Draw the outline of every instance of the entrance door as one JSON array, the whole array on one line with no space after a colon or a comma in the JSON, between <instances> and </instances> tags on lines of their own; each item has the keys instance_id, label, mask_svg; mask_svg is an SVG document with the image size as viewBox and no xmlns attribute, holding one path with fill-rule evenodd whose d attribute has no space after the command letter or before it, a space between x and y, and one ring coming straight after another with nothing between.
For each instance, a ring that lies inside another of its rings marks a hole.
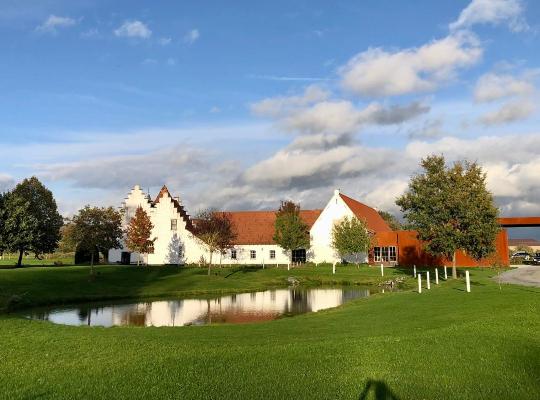
<instances>
[{"instance_id":1,"label":"entrance door","mask_svg":"<svg viewBox=\"0 0 540 400\"><path fill-rule=\"evenodd\" d=\"M292 253L292 261L298 263L305 263L306 261L306 250L304 249L299 249L297 250L293 250Z\"/></svg>"},{"instance_id":2,"label":"entrance door","mask_svg":"<svg viewBox=\"0 0 540 400\"><path fill-rule=\"evenodd\" d=\"M122 252L121 255L121 264L126 265L130 265L131 261L130 263L131 253L129 252Z\"/></svg>"}]
</instances>

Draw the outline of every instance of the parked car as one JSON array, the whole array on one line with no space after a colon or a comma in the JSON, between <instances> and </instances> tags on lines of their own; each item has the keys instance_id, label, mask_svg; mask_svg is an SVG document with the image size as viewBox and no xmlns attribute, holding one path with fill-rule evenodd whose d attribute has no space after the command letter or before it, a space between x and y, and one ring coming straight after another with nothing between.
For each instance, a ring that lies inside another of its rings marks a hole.
<instances>
[{"instance_id":1,"label":"parked car","mask_svg":"<svg viewBox=\"0 0 540 400\"><path fill-rule=\"evenodd\" d=\"M533 264L540 265L540 252L538 253L537 253L533 256L532 260Z\"/></svg>"},{"instance_id":2,"label":"parked car","mask_svg":"<svg viewBox=\"0 0 540 400\"><path fill-rule=\"evenodd\" d=\"M517 252L516 252L511 255L511 259L515 259L522 258L526 261L528 261L531 259L531 255L525 251L519 251Z\"/></svg>"}]
</instances>

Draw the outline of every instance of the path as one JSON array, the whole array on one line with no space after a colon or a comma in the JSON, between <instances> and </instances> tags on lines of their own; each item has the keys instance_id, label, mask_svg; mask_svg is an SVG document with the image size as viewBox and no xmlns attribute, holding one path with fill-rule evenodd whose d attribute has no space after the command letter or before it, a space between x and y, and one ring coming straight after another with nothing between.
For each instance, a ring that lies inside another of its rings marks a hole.
<instances>
[{"instance_id":1,"label":"path","mask_svg":"<svg viewBox=\"0 0 540 400\"><path fill-rule=\"evenodd\" d=\"M521 266L513 270L506 272L501 275L501 281L504 283L518 284L528 286L535 286L540 287L540 266L532 266L528 265L526 266Z\"/></svg>"}]
</instances>

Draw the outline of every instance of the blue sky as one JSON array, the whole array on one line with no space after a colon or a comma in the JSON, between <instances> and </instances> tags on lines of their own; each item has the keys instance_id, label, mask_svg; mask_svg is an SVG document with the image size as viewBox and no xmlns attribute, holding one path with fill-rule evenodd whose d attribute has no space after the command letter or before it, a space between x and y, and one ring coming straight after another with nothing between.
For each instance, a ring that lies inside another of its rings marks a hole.
<instances>
[{"instance_id":1,"label":"blue sky","mask_svg":"<svg viewBox=\"0 0 540 400\"><path fill-rule=\"evenodd\" d=\"M291 197L307 207L321 207L334 187L380 208L397 211L392 199L403 191L420 158L431 153L443 153L450 161L464 158L477 160L485 166L489 185L505 215L540 214L540 143L538 103L540 3L528 0L418 1L321 1L225 2L5 0L0 3L0 46L3 56L0 65L0 145L4 152L0 162L0 189L6 189L25 176L36 174L52 189L66 215L84 204L118 204L131 186L138 183L154 192L164 183L182 196L190 209L211 205L221 208L273 208L281 198Z\"/></svg>"}]
</instances>

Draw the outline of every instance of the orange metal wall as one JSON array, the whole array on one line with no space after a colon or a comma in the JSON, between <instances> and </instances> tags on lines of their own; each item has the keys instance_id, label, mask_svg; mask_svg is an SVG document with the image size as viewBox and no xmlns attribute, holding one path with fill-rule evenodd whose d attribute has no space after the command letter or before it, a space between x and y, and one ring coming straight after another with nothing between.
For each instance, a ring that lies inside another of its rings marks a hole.
<instances>
[{"instance_id":1,"label":"orange metal wall","mask_svg":"<svg viewBox=\"0 0 540 400\"><path fill-rule=\"evenodd\" d=\"M446 265L451 266L452 261L430 256L423 248L422 242L418 240L416 231L394 231L392 232L377 232L375 239L376 243L375 246L396 246L398 253L398 264L403 266L422 265ZM509 265L508 242L508 238L506 230L502 229L497 236L496 241L496 254L489 258L483 260L477 261L469 257L462 251L457 252L456 257L456 264L459 266L489 266L497 262L505 265ZM374 261L371 255L370 261Z\"/></svg>"}]
</instances>

